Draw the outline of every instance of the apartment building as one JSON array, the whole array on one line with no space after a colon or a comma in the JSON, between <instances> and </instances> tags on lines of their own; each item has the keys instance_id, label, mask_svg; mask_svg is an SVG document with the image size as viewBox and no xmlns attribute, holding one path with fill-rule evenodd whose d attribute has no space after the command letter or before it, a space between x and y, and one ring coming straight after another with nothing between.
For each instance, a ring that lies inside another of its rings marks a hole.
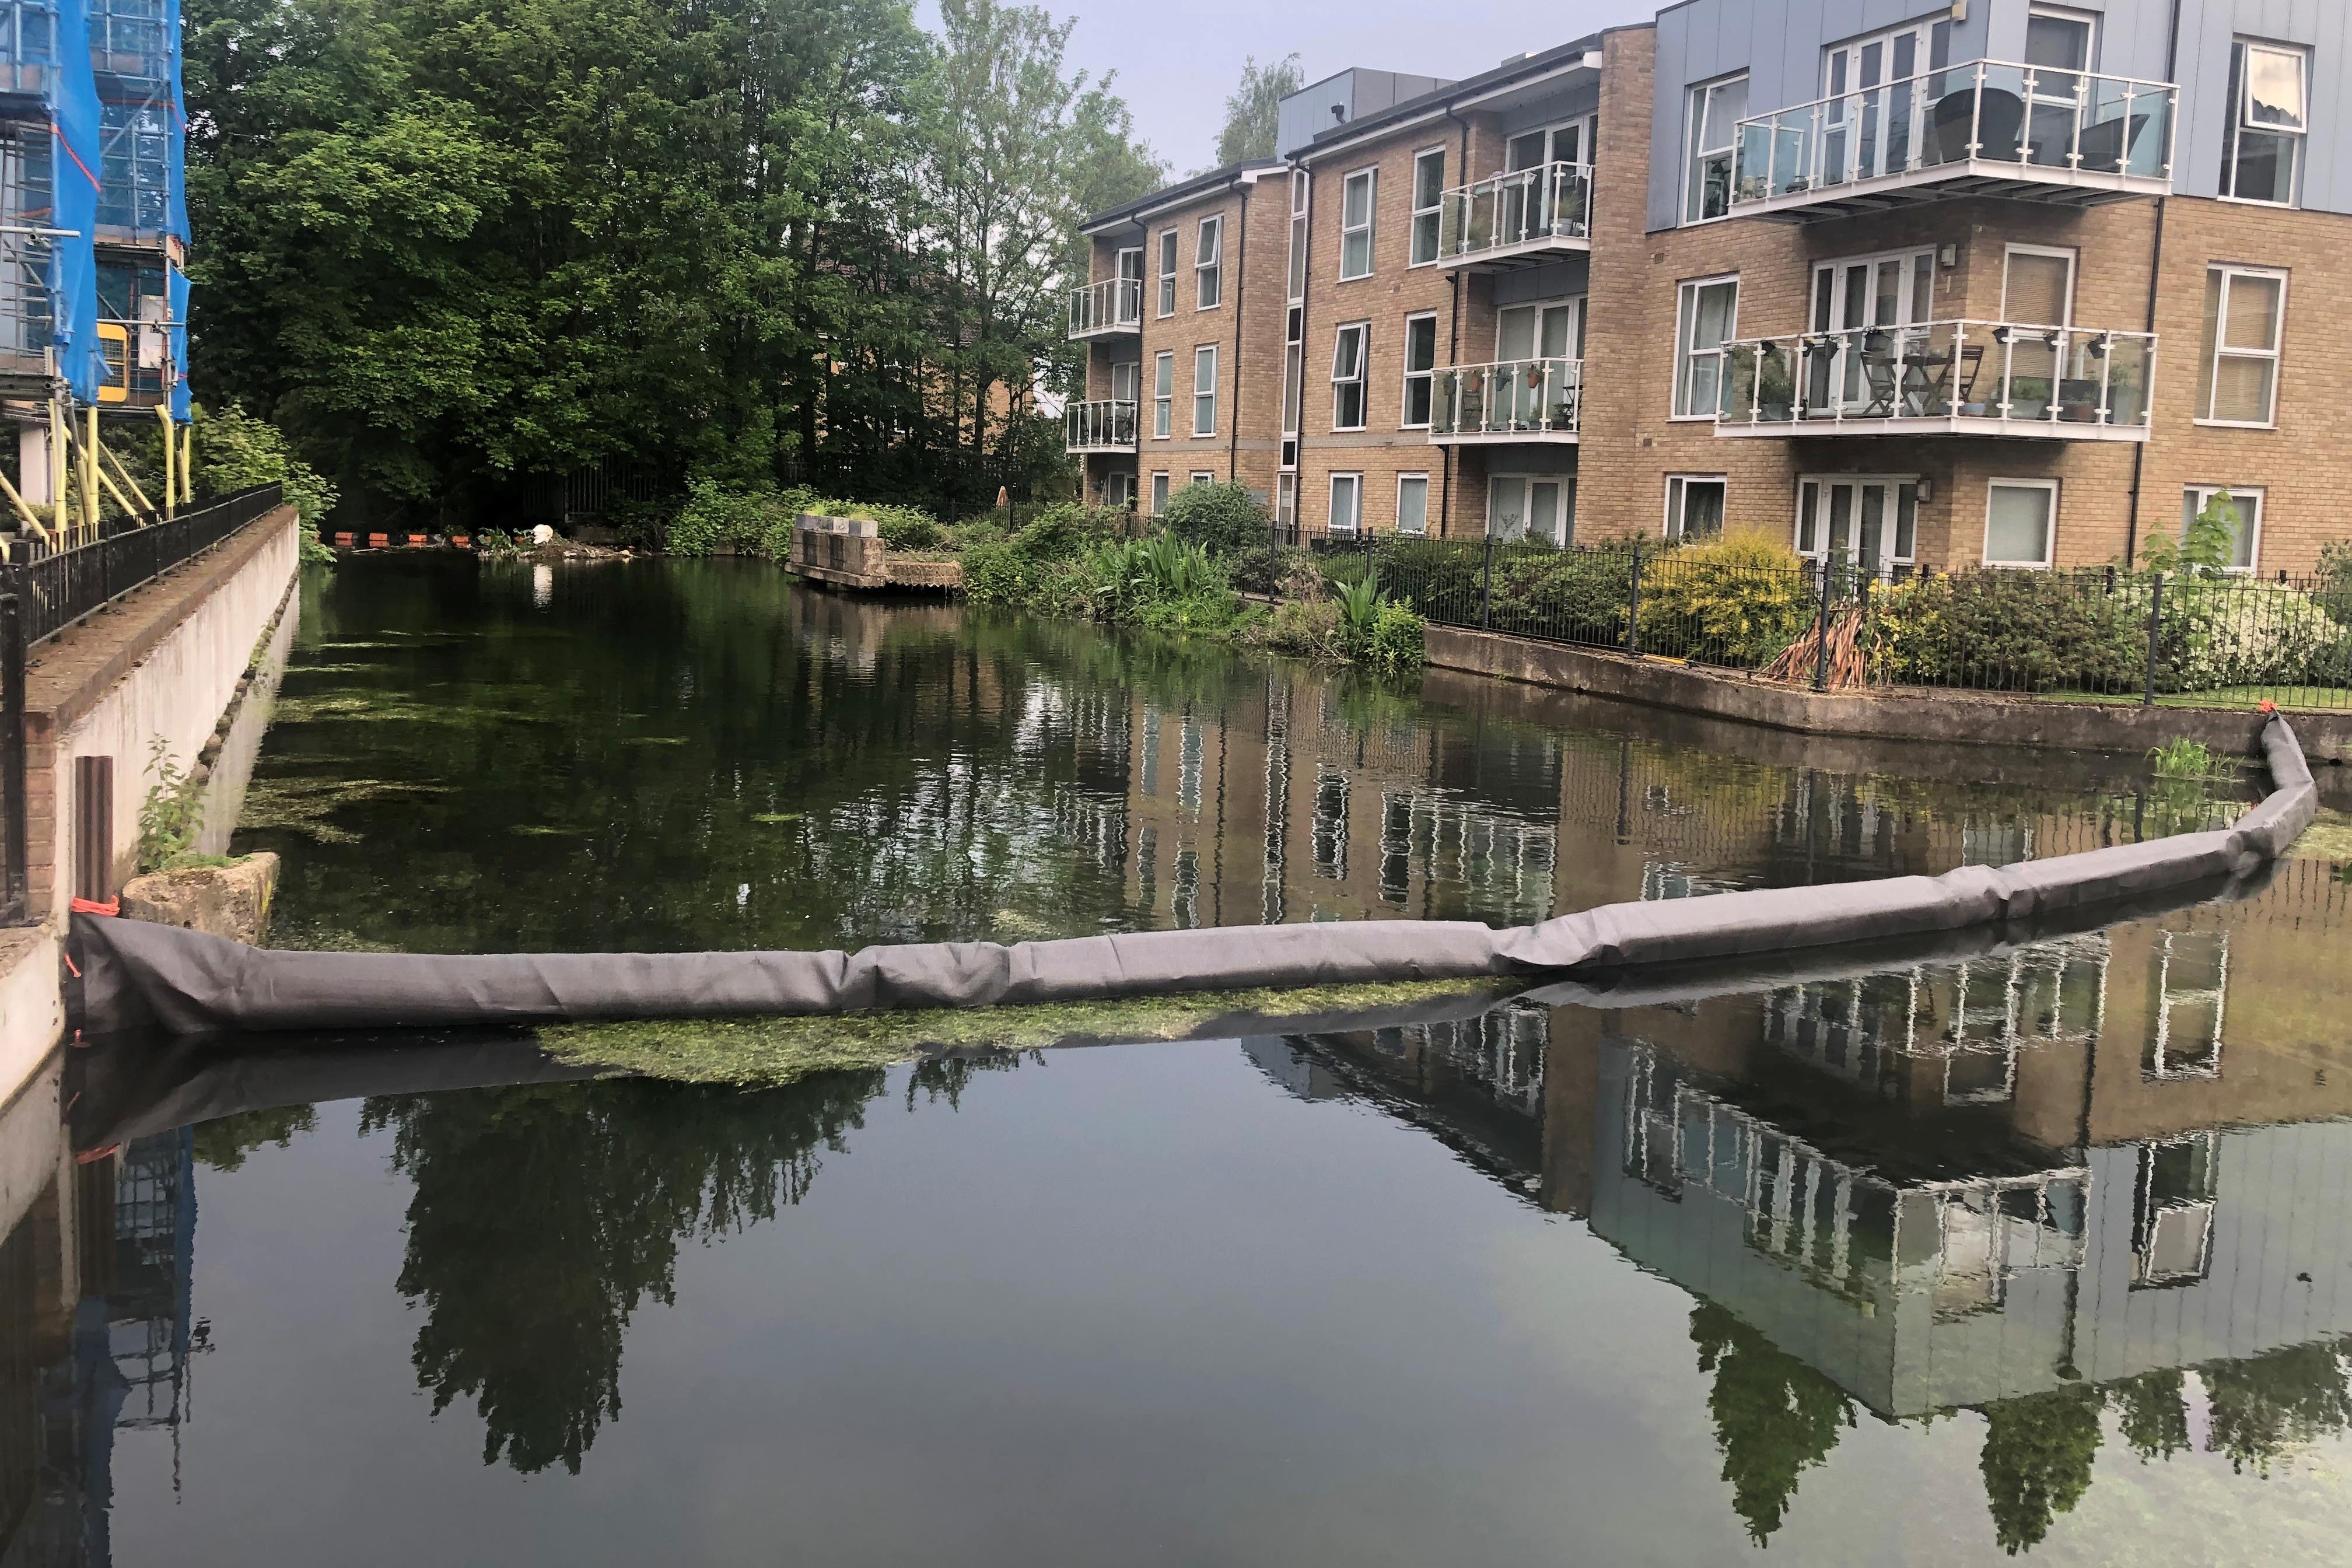
<instances>
[{"instance_id":1,"label":"apartment building","mask_svg":"<svg viewBox=\"0 0 2352 1568\"><path fill-rule=\"evenodd\" d=\"M1141 504L1199 472L1242 479L1299 528L1591 539L1759 527L1891 575L1927 566L2083 566L2134 556L2226 488L2241 509L2237 564L2257 572L2308 570L2325 542L2351 534L2336 499L2352 475L2352 410L2326 384L2352 328L2326 301L2352 270L2352 121L2322 89L2347 70L2339 12L2281 0L1686 0L1656 15L1452 81L1349 68L1285 101L1276 162L1204 176L1098 220L1092 299L1132 286L1138 315L1173 329L1128 363L1098 349L1088 391L1112 412L1071 417L1095 499ZM1203 259L1248 283L1209 372L1202 311L1150 310L1192 283ZM1212 375L1227 377L1212 437L1185 437L1181 406ZM1117 416L1121 385L1135 388L1135 450L1082 444ZM1223 463L1191 459L1221 440Z\"/></svg>"}]
</instances>

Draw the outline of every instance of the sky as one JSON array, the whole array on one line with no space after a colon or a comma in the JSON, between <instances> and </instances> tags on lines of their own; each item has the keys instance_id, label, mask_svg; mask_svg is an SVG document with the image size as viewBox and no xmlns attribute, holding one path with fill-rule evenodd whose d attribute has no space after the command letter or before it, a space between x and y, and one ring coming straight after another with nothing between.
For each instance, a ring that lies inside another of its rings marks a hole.
<instances>
[{"instance_id":1,"label":"sky","mask_svg":"<svg viewBox=\"0 0 2352 1568\"><path fill-rule=\"evenodd\" d=\"M1495 67L1506 58L1565 43L1603 26L1649 18L1660 0L1559 0L1536 7L1482 0L1295 0L1271 7L1263 0L1166 0L1139 9L1132 0L1034 0L1056 16L1078 19L1068 47L1068 64L1095 75L1116 70L1115 89L1132 108L1138 133L1178 176L1211 166L1225 97L1234 89L1248 56L1266 64L1296 51L1307 83L1353 66L1458 79ZM936 27L936 8L926 5L924 21Z\"/></svg>"}]
</instances>

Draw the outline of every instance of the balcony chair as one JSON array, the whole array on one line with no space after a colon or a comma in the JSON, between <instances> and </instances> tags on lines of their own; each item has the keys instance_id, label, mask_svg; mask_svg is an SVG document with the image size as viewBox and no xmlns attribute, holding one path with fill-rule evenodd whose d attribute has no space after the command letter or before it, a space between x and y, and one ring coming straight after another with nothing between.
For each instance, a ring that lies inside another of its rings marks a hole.
<instances>
[{"instance_id":1,"label":"balcony chair","mask_svg":"<svg viewBox=\"0 0 2352 1568\"><path fill-rule=\"evenodd\" d=\"M1940 98L1932 110L1930 138L1938 163L1959 163L1969 158L1972 115L1979 144L1976 157L1990 161L2013 163L2021 161L2024 108L2023 100L2013 93L1988 87L1979 91L1972 85Z\"/></svg>"}]
</instances>

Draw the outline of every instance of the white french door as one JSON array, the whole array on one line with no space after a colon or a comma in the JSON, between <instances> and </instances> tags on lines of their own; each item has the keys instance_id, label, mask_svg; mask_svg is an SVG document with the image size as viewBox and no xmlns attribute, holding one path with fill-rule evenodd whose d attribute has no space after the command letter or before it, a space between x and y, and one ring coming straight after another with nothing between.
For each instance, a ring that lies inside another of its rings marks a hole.
<instances>
[{"instance_id":1,"label":"white french door","mask_svg":"<svg viewBox=\"0 0 2352 1568\"><path fill-rule=\"evenodd\" d=\"M1906 575L1915 560L1918 482L1915 476L1810 476L1801 479L1795 531L1796 552L1812 560L1832 560L1861 568L1880 578Z\"/></svg>"},{"instance_id":2,"label":"white french door","mask_svg":"<svg viewBox=\"0 0 2352 1568\"><path fill-rule=\"evenodd\" d=\"M1111 397L1117 401L1133 402L1137 399L1139 366L1137 361L1115 362L1111 367Z\"/></svg>"},{"instance_id":3,"label":"white french door","mask_svg":"<svg viewBox=\"0 0 2352 1568\"><path fill-rule=\"evenodd\" d=\"M1557 546L1565 546L1572 536L1574 488L1573 476L1530 476L1497 475L1490 478L1488 488L1488 533L1505 541L1525 538L1542 539Z\"/></svg>"},{"instance_id":4,"label":"white french door","mask_svg":"<svg viewBox=\"0 0 2352 1568\"><path fill-rule=\"evenodd\" d=\"M1929 68L1929 24L1920 23L1828 49L1823 67L1822 152L1822 183L1833 184L1904 172L1918 160L1920 84L1908 79Z\"/></svg>"},{"instance_id":5,"label":"white french door","mask_svg":"<svg viewBox=\"0 0 2352 1568\"><path fill-rule=\"evenodd\" d=\"M1932 318L1935 263L1933 250L1919 250L1819 263L1813 272L1811 324L1818 342L1810 353L1806 389L1806 411L1811 416L1867 408L1885 388L1874 388L1866 373L1874 347L1884 347L1890 374L1895 363L1891 345L1873 345L1874 330L1916 325Z\"/></svg>"}]
</instances>

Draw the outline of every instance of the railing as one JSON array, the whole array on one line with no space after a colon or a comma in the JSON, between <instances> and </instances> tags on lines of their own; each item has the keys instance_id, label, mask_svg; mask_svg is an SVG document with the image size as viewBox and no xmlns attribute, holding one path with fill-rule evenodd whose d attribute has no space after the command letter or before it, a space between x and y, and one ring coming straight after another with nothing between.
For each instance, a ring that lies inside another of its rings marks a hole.
<instances>
[{"instance_id":1,"label":"railing","mask_svg":"<svg viewBox=\"0 0 2352 1568\"><path fill-rule=\"evenodd\" d=\"M1096 449L1129 450L1137 446L1137 403L1132 400L1098 400L1071 404L1066 410L1066 448L1072 451Z\"/></svg>"},{"instance_id":2,"label":"railing","mask_svg":"<svg viewBox=\"0 0 2352 1568\"><path fill-rule=\"evenodd\" d=\"M1073 339L1102 331L1139 330L1141 322L1142 281L1139 279L1117 278L1078 288L1070 296L1068 335Z\"/></svg>"},{"instance_id":3,"label":"railing","mask_svg":"<svg viewBox=\"0 0 2352 1568\"><path fill-rule=\"evenodd\" d=\"M1576 434L1580 424L1582 361L1565 358L1542 358L1440 368L1434 374L1431 436L1433 440L1471 436L1554 436Z\"/></svg>"},{"instance_id":4,"label":"railing","mask_svg":"<svg viewBox=\"0 0 2352 1568\"><path fill-rule=\"evenodd\" d=\"M1501 174L1442 193L1440 260L1449 262L1467 261L1551 242L1589 239L1591 194L1591 165L1564 162Z\"/></svg>"},{"instance_id":5,"label":"railing","mask_svg":"<svg viewBox=\"0 0 2352 1568\"><path fill-rule=\"evenodd\" d=\"M1972 163L2000 163L2071 179L2082 174L2166 181L2170 175L2177 88L2172 85L2055 68L1978 60L1744 119L1738 124L1731 206L1834 189L1864 181Z\"/></svg>"},{"instance_id":6,"label":"railing","mask_svg":"<svg viewBox=\"0 0 2352 1568\"><path fill-rule=\"evenodd\" d=\"M1863 427L1905 419L1987 420L2044 425L2059 435L2070 429L2147 429L2156 347L2154 334L1978 321L1947 321L1734 342L1726 345L1720 426L1796 425Z\"/></svg>"},{"instance_id":7,"label":"railing","mask_svg":"<svg viewBox=\"0 0 2352 1568\"><path fill-rule=\"evenodd\" d=\"M282 486L272 484L254 487L173 518L138 523L128 521L107 523L100 538L68 548L53 549L19 535L9 542L10 560L0 567L0 593L18 597L26 644L37 644L89 616L116 599L216 544L281 504Z\"/></svg>"}]
</instances>

